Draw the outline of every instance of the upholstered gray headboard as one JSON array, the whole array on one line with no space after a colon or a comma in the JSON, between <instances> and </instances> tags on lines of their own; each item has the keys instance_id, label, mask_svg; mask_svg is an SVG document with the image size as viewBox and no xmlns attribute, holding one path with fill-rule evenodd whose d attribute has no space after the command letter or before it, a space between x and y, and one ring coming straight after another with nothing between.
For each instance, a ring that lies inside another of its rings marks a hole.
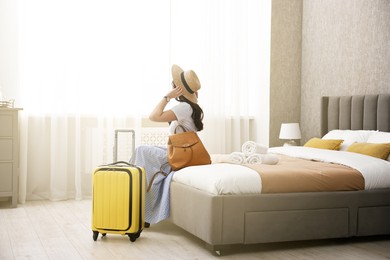
<instances>
[{"instance_id":1,"label":"upholstered gray headboard","mask_svg":"<svg viewBox=\"0 0 390 260\"><path fill-rule=\"evenodd\" d=\"M321 133L323 137L329 130L338 129L365 130L376 130L390 132L390 94L380 94L378 95L366 95L344 96L326 96L322 97L321 128Z\"/></svg>"}]
</instances>

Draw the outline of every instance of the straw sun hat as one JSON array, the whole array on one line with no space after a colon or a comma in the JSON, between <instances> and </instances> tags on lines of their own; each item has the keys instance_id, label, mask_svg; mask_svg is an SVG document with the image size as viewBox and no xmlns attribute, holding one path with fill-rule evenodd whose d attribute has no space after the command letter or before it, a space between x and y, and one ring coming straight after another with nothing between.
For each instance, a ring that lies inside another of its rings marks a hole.
<instances>
[{"instance_id":1,"label":"straw sun hat","mask_svg":"<svg viewBox=\"0 0 390 260\"><path fill-rule=\"evenodd\" d=\"M196 74L193 70L184 71L177 65L173 65L172 68L172 75L173 81L176 86L181 86L183 89L183 96L189 100L194 103L197 103L197 98L196 93L201 87L200 82Z\"/></svg>"}]
</instances>

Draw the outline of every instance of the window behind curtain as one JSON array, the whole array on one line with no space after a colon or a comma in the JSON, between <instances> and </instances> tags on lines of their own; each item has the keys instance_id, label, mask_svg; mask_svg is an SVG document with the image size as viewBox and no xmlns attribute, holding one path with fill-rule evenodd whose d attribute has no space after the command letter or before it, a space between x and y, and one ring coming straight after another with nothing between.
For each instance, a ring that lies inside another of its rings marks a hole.
<instances>
[{"instance_id":1,"label":"window behind curtain","mask_svg":"<svg viewBox=\"0 0 390 260\"><path fill-rule=\"evenodd\" d=\"M105 1L87 0L20 0L20 87L22 95L22 105L26 111L41 113L69 113L119 115L148 115L160 97L164 95L169 88L171 79L170 70L172 63L177 63L185 69L193 69L198 73L203 87L200 93L200 104L208 110L208 114L219 117L232 116L254 116L259 110L258 102L261 88L269 88L261 84L261 79L270 75L262 75L261 67L269 62L269 57L262 57L260 51L267 43L268 35L264 35L263 24L271 15L263 10L270 10L268 1L246 0L144 0L140 1L118 0ZM264 13L270 16L264 18Z\"/></svg>"},{"instance_id":2,"label":"window behind curtain","mask_svg":"<svg viewBox=\"0 0 390 260\"><path fill-rule=\"evenodd\" d=\"M150 103L155 103L157 99L170 85L169 42L169 25L170 6L168 0L148 0L136 1L114 0L107 1L81 0L60 1L56 0L21 1L20 20L20 78L23 106L28 112L43 113L57 113L118 114L134 115L151 109Z\"/></svg>"}]
</instances>

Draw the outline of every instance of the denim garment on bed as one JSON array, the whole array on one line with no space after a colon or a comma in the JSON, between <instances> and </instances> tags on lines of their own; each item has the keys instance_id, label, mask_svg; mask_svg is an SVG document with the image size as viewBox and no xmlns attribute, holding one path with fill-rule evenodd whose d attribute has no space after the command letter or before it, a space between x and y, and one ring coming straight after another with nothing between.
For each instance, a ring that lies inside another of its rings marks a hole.
<instances>
[{"instance_id":1,"label":"denim garment on bed","mask_svg":"<svg viewBox=\"0 0 390 260\"><path fill-rule=\"evenodd\" d=\"M159 173L154 179L150 191L145 193L145 221L154 224L159 222L169 217L170 211L170 197L169 199L170 184L173 174L173 172L166 177ZM172 170L167 161L167 148L156 146L140 146L137 147L133 156L130 161L131 163L144 168L146 173L146 186L148 188L149 182L152 178L152 176L162 168L163 172L168 173Z\"/></svg>"}]
</instances>

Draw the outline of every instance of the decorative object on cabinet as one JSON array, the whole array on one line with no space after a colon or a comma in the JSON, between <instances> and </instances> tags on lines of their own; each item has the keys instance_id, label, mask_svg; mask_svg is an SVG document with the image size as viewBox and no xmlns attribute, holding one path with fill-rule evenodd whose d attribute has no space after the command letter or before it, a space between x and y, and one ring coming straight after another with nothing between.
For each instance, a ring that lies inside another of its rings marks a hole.
<instances>
[{"instance_id":1,"label":"decorative object on cabinet","mask_svg":"<svg viewBox=\"0 0 390 260\"><path fill-rule=\"evenodd\" d=\"M4 101L0 99L0 108L13 108L14 106L14 101L16 101L12 99L7 101Z\"/></svg>"}]
</instances>

